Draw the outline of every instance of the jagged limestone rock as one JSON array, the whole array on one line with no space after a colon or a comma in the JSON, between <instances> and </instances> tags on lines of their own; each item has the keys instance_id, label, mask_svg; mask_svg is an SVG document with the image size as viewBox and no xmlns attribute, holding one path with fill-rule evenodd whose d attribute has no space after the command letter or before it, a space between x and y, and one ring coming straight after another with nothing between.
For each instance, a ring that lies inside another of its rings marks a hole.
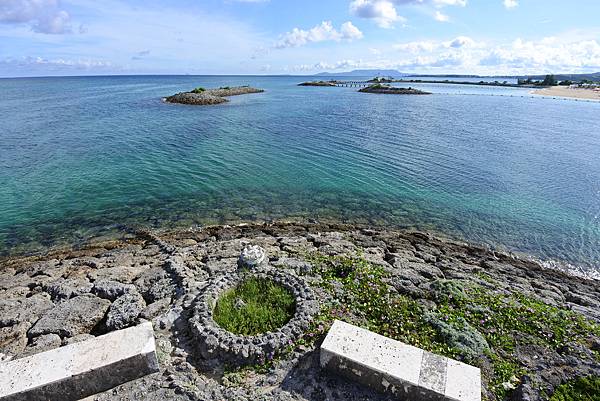
<instances>
[{"instance_id":1,"label":"jagged limestone rock","mask_svg":"<svg viewBox=\"0 0 600 401\"><path fill-rule=\"evenodd\" d=\"M245 247L242 251L238 260L238 266L241 268L254 268L265 264L268 260L266 252L263 248L257 245L250 245Z\"/></svg>"}]
</instances>

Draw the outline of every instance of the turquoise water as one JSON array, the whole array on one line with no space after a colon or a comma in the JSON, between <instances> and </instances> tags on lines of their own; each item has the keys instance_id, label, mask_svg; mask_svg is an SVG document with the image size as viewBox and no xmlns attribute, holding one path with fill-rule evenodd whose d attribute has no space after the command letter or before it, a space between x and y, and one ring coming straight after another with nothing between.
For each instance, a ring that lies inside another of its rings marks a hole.
<instances>
[{"instance_id":1,"label":"turquoise water","mask_svg":"<svg viewBox=\"0 0 600 401\"><path fill-rule=\"evenodd\" d=\"M340 219L344 221L430 229L592 269L600 269L600 103L545 98L529 95L525 89L431 84L412 85L435 93L429 96L392 96L357 93L356 88L297 87L300 77L238 77L142 76L64 78L0 79L0 253L33 252L56 244L75 244L123 225L160 227L288 218ZM232 86L244 83L265 89L266 93L232 97L229 104L205 107L164 104L160 97L196 87Z\"/></svg>"}]
</instances>

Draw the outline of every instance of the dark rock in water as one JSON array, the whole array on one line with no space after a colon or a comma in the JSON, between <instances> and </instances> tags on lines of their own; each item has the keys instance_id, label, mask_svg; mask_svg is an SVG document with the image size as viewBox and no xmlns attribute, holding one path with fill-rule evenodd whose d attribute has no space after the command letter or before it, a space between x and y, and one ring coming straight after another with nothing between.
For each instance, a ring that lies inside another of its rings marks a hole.
<instances>
[{"instance_id":1,"label":"dark rock in water","mask_svg":"<svg viewBox=\"0 0 600 401\"><path fill-rule=\"evenodd\" d=\"M90 294L86 294L69 299L58 304L42 316L28 332L29 337L35 337L46 334L57 334L63 337L71 337L78 334L90 333L95 326L103 319L110 305L110 301L99 298Z\"/></svg>"},{"instance_id":2,"label":"dark rock in water","mask_svg":"<svg viewBox=\"0 0 600 401\"><path fill-rule=\"evenodd\" d=\"M265 90L253 88L248 86L244 86L240 87L227 87L198 91L196 90L192 92L182 92L165 98L165 101L171 103L176 103L194 105L213 105L223 103L228 101L225 97L245 94L265 92L263 91Z\"/></svg>"},{"instance_id":3,"label":"dark rock in water","mask_svg":"<svg viewBox=\"0 0 600 401\"><path fill-rule=\"evenodd\" d=\"M394 87L387 85L376 84L365 88L360 88L359 92L369 93L384 94L414 95L422 95L431 94L431 93L412 88L406 88Z\"/></svg>"}]
</instances>

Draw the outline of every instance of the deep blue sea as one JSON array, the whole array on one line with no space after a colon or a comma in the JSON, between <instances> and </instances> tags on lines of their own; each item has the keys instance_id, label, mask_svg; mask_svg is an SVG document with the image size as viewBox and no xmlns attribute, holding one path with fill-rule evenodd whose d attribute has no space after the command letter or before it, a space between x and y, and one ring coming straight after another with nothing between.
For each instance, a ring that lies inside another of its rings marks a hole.
<instances>
[{"instance_id":1,"label":"deep blue sea","mask_svg":"<svg viewBox=\"0 0 600 401\"><path fill-rule=\"evenodd\" d=\"M358 93L356 88L297 87L304 77L174 76L103 77L0 79L0 255L39 251L53 245L76 244L123 226L172 227L288 218L321 219L427 229L528 254L547 260L561 260L590 271L600 271L600 103L531 96L527 89L431 84L411 85L434 93L428 96L399 96ZM198 86L211 87L249 85L265 89L265 93L232 97L230 103L207 107L166 104L160 98Z\"/></svg>"}]
</instances>

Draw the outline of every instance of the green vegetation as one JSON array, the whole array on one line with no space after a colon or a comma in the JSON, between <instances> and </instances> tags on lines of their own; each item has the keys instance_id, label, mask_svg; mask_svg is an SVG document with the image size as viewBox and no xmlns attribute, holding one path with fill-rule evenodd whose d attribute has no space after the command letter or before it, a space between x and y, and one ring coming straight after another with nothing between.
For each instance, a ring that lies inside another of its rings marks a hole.
<instances>
[{"instance_id":1,"label":"green vegetation","mask_svg":"<svg viewBox=\"0 0 600 401\"><path fill-rule=\"evenodd\" d=\"M197 94L201 93L205 91L205 88L201 87L198 87L194 89L190 92L192 93L196 93Z\"/></svg>"},{"instance_id":2,"label":"green vegetation","mask_svg":"<svg viewBox=\"0 0 600 401\"><path fill-rule=\"evenodd\" d=\"M550 399L550 401L600 401L600 377L593 376L591 377L581 378L564 384L558 387Z\"/></svg>"},{"instance_id":3,"label":"green vegetation","mask_svg":"<svg viewBox=\"0 0 600 401\"><path fill-rule=\"evenodd\" d=\"M232 89L228 86L224 86L226 87L221 87L219 88L223 90L227 90Z\"/></svg>"},{"instance_id":4,"label":"green vegetation","mask_svg":"<svg viewBox=\"0 0 600 401\"><path fill-rule=\"evenodd\" d=\"M547 86L554 86L558 85L558 82L554 74L547 74L542 81L536 80L532 80L531 78L523 79L518 79L518 85L526 85Z\"/></svg>"},{"instance_id":5,"label":"green vegetation","mask_svg":"<svg viewBox=\"0 0 600 401\"><path fill-rule=\"evenodd\" d=\"M556 80L554 75L550 74L548 76L547 74L545 78L542 82L541 85L546 86L553 86L557 85L557 80Z\"/></svg>"},{"instance_id":6,"label":"green vegetation","mask_svg":"<svg viewBox=\"0 0 600 401\"><path fill-rule=\"evenodd\" d=\"M393 285L395 279L380 266L372 264L361 257L327 256L317 253L307 256L315 267L316 285L330 295L327 303L323 304L311 327L301 339L289 345L279 358L284 358L298 349L306 349L325 336L334 319L339 319L361 326L378 333L433 352L473 364L481 368L484 383L496 400L506 399L528 370L516 356L516 346L532 344L552 350L560 350L573 343L586 343L591 335L600 336L600 327L576 313L549 305L519 293L490 290L472 282L457 280L434 280L426 302L399 293ZM587 378L563 385L557 389L551 401L600 401L587 394L599 395L600 378ZM278 358L254 366L227 372L232 378L249 370L266 374ZM495 281L487 273L478 273L477 277L493 286ZM237 297L229 295L227 310L231 310L232 301Z\"/></svg>"},{"instance_id":7,"label":"green vegetation","mask_svg":"<svg viewBox=\"0 0 600 401\"><path fill-rule=\"evenodd\" d=\"M551 306L518 293L508 293L486 289L473 283L455 280L437 280L432 283L429 300L435 302L435 306L424 306L424 303L398 293L390 284L393 280L382 267L373 265L362 258L334 257L313 254L312 261L322 278L321 287L330 293L335 301L324 307L309 337L318 337L336 318L360 325L378 333L430 351L468 362L480 366L487 386L499 399L503 399L518 383L521 376L526 373L526 369L514 355L515 347L520 344L535 344L550 349L557 350L572 342L584 343L592 332L600 336L600 328L576 313Z\"/></svg>"},{"instance_id":8,"label":"green vegetation","mask_svg":"<svg viewBox=\"0 0 600 401\"><path fill-rule=\"evenodd\" d=\"M225 329L235 334L248 335L255 335L278 329L290 320L295 312L295 300L293 294L282 286L270 280L261 278L249 278L233 288L225 292L217 301L213 314L214 321Z\"/></svg>"},{"instance_id":9,"label":"green vegetation","mask_svg":"<svg viewBox=\"0 0 600 401\"><path fill-rule=\"evenodd\" d=\"M388 89L391 87L388 85L383 85L379 83L371 85L367 88L372 89Z\"/></svg>"}]
</instances>

